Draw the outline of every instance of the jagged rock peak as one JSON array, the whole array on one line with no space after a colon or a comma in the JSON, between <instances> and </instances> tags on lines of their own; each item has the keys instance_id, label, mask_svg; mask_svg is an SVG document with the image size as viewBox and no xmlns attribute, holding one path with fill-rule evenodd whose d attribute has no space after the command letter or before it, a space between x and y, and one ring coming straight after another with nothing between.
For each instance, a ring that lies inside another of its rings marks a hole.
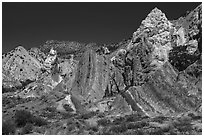
<instances>
[{"instance_id":1,"label":"jagged rock peak","mask_svg":"<svg viewBox=\"0 0 204 137\"><path fill-rule=\"evenodd\" d=\"M142 21L142 25L146 28L155 28L153 27L159 28L168 29L170 24L170 23L167 18L165 14L160 10L158 8L154 8L147 16L145 19L145 20Z\"/></svg>"},{"instance_id":2,"label":"jagged rock peak","mask_svg":"<svg viewBox=\"0 0 204 137\"><path fill-rule=\"evenodd\" d=\"M27 52L27 50L22 46L20 45L18 46L14 49L10 52L13 52L19 51L22 52Z\"/></svg>"},{"instance_id":3,"label":"jagged rock peak","mask_svg":"<svg viewBox=\"0 0 204 137\"><path fill-rule=\"evenodd\" d=\"M17 50L24 50L26 49L22 46L18 46L14 49Z\"/></svg>"},{"instance_id":4,"label":"jagged rock peak","mask_svg":"<svg viewBox=\"0 0 204 137\"><path fill-rule=\"evenodd\" d=\"M166 17L166 16L161 10L156 7L148 14L148 15L146 19L150 19L161 20L168 20Z\"/></svg>"},{"instance_id":5,"label":"jagged rock peak","mask_svg":"<svg viewBox=\"0 0 204 137\"><path fill-rule=\"evenodd\" d=\"M22 46L18 46L9 52L2 55L2 58L8 57L7 56L12 54L13 53L18 52L19 53L20 52L27 53L27 50Z\"/></svg>"}]
</instances>

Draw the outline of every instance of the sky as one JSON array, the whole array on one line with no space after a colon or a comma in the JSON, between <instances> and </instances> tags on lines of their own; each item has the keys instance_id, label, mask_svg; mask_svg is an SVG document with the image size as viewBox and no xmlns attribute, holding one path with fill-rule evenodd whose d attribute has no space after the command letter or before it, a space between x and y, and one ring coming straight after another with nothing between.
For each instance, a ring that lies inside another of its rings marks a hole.
<instances>
[{"instance_id":1,"label":"sky","mask_svg":"<svg viewBox=\"0 0 204 137\"><path fill-rule=\"evenodd\" d=\"M11 50L17 46L21 45L27 49L33 47L37 47L44 44L48 40L71 41L76 41L86 43L95 42L93 43L104 44L120 42L121 40L130 38L140 25L141 21L145 19L148 14L152 9L156 7L163 11L169 20L177 19L178 18L189 10L192 10L202 3L179 3L175 2L167 3L158 3L148 2L142 3L136 2L132 3L128 2L106 3L97 2L93 3L88 2L84 3L80 2L72 3L74 2L68 2L64 3L60 2L45 2L47 3L38 2L40 3L34 2L25 3L21 2L2 2L2 52L5 53Z\"/></svg>"}]
</instances>

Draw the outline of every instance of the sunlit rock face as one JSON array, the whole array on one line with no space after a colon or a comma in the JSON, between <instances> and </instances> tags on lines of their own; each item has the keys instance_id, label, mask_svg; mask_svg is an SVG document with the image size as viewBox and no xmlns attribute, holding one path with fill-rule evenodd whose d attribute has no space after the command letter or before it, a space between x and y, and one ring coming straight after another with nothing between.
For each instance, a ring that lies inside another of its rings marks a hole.
<instances>
[{"instance_id":1,"label":"sunlit rock face","mask_svg":"<svg viewBox=\"0 0 204 137\"><path fill-rule=\"evenodd\" d=\"M152 115L159 114L168 115L177 114L188 111L193 110L200 105L200 97L201 92L198 87L194 88L196 84L191 84L185 72L180 80L182 74L177 72L182 70L180 64L185 64L184 69L194 62L199 59L200 55L199 49L198 47L201 35L199 36L198 41L194 39L189 40L186 36L186 30L184 27L176 28L174 22L171 23L159 9L155 8L148 15L134 34L132 39L126 48L119 49L111 59L114 66L114 75L115 83L118 87L118 91L120 91L122 96L132 108L133 111L142 112L147 115L151 116ZM184 20L190 16L194 16L198 12L192 11ZM197 58L187 60L184 58L189 56ZM185 49L184 53L177 49ZM171 36L175 34L175 37ZM176 61L180 59L180 62ZM200 71L198 75L202 73Z\"/></svg>"},{"instance_id":2,"label":"sunlit rock face","mask_svg":"<svg viewBox=\"0 0 204 137\"><path fill-rule=\"evenodd\" d=\"M40 69L42 68L42 64L34 57L33 57L29 54L27 50L20 46L8 53L3 55L2 62L2 71L5 76L4 78L3 76L3 81L24 81L29 80L33 81L36 80L41 73Z\"/></svg>"},{"instance_id":3,"label":"sunlit rock face","mask_svg":"<svg viewBox=\"0 0 204 137\"><path fill-rule=\"evenodd\" d=\"M45 69L50 70L52 67L52 65L55 61L57 57L57 53L56 50L55 50L52 48L51 48L49 53L45 61L44 60L44 65Z\"/></svg>"},{"instance_id":4,"label":"sunlit rock face","mask_svg":"<svg viewBox=\"0 0 204 137\"><path fill-rule=\"evenodd\" d=\"M132 42L131 44L130 42L130 47L139 45L137 44L144 39L145 39L145 41L141 43L146 43L151 51L152 51L151 58L151 64L159 67L165 63L167 60L168 62L168 54L169 52L172 48L170 42L170 31L172 27L172 24L168 20L165 15L162 11L156 8L152 10L145 19L145 20L142 21L141 25L133 35Z\"/></svg>"}]
</instances>

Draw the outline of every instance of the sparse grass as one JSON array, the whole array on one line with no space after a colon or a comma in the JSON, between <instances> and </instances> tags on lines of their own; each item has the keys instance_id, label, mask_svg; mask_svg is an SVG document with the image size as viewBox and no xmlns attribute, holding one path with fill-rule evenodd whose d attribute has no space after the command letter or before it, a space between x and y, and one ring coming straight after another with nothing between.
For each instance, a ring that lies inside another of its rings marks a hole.
<instances>
[{"instance_id":1,"label":"sparse grass","mask_svg":"<svg viewBox=\"0 0 204 137\"><path fill-rule=\"evenodd\" d=\"M74 114L69 112L65 113L67 112L61 112L60 114L62 117L62 119L68 119L75 116L77 114Z\"/></svg>"},{"instance_id":2,"label":"sparse grass","mask_svg":"<svg viewBox=\"0 0 204 137\"><path fill-rule=\"evenodd\" d=\"M112 123L112 124L117 125L122 123L126 120L125 119L124 117L118 117L120 118L116 118Z\"/></svg>"},{"instance_id":3,"label":"sparse grass","mask_svg":"<svg viewBox=\"0 0 204 137\"><path fill-rule=\"evenodd\" d=\"M188 132L192 131L192 124L188 121L181 121L177 123L174 123L175 128L178 129L179 132L187 132L188 130Z\"/></svg>"},{"instance_id":4,"label":"sparse grass","mask_svg":"<svg viewBox=\"0 0 204 137\"><path fill-rule=\"evenodd\" d=\"M71 105L66 104L62 106L64 107L63 108L68 112L70 112L75 111L69 106Z\"/></svg>"},{"instance_id":5,"label":"sparse grass","mask_svg":"<svg viewBox=\"0 0 204 137\"><path fill-rule=\"evenodd\" d=\"M105 126L109 125L111 123L109 119L104 118L99 120L98 121L98 125Z\"/></svg>"},{"instance_id":6,"label":"sparse grass","mask_svg":"<svg viewBox=\"0 0 204 137\"><path fill-rule=\"evenodd\" d=\"M94 112L90 112L82 114L77 118L82 119L88 119L96 115L98 113Z\"/></svg>"},{"instance_id":7,"label":"sparse grass","mask_svg":"<svg viewBox=\"0 0 204 137\"><path fill-rule=\"evenodd\" d=\"M147 124L149 123L143 122L136 122L132 123L128 123L127 126L128 129L135 129L142 128L149 125Z\"/></svg>"},{"instance_id":8,"label":"sparse grass","mask_svg":"<svg viewBox=\"0 0 204 137\"><path fill-rule=\"evenodd\" d=\"M31 122L32 123L36 126L43 126L48 124L46 120L40 117L34 116L33 115Z\"/></svg>"},{"instance_id":9,"label":"sparse grass","mask_svg":"<svg viewBox=\"0 0 204 137\"><path fill-rule=\"evenodd\" d=\"M94 132L97 132L98 130L98 128L96 127L91 127L87 130L90 130Z\"/></svg>"},{"instance_id":10,"label":"sparse grass","mask_svg":"<svg viewBox=\"0 0 204 137\"><path fill-rule=\"evenodd\" d=\"M3 121L2 126L2 134L5 135L10 135L15 133L16 129L16 125L12 119L8 119L8 120Z\"/></svg>"},{"instance_id":11,"label":"sparse grass","mask_svg":"<svg viewBox=\"0 0 204 137\"><path fill-rule=\"evenodd\" d=\"M126 131L128 130L126 129L128 129L126 124L125 123L120 125L114 126L112 126L109 130L109 132L118 133L122 133Z\"/></svg>"},{"instance_id":12,"label":"sparse grass","mask_svg":"<svg viewBox=\"0 0 204 137\"><path fill-rule=\"evenodd\" d=\"M24 127L27 123L31 123L35 125L36 126L42 126L47 124L46 120L42 119L41 117L33 116L29 111L21 110L17 110L15 116L15 122L18 127Z\"/></svg>"},{"instance_id":13,"label":"sparse grass","mask_svg":"<svg viewBox=\"0 0 204 137\"><path fill-rule=\"evenodd\" d=\"M163 116L159 116L152 119L154 120L152 121L162 123L169 118Z\"/></svg>"},{"instance_id":14,"label":"sparse grass","mask_svg":"<svg viewBox=\"0 0 204 137\"><path fill-rule=\"evenodd\" d=\"M17 110L15 114L15 123L16 123L18 127L24 127L26 124L27 123L31 122L32 118L32 114L30 112L23 110Z\"/></svg>"},{"instance_id":15,"label":"sparse grass","mask_svg":"<svg viewBox=\"0 0 204 137\"><path fill-rule=\"evenodd\" d=\"M150 132L150 135L164 135L164 132L159 128L160 129L156 129L152 132Z\"/></svg>"},{"instance_id":16,"label":"sparse grass","mask_svg":"<svg viewBox=\"0 0 204 137\"><path fill-rule=\"evenodd\" d=\"M21 133L22 135L31 133L32 129L33 129L33 125L31 123L27 123L23 128Z\"/></svg>"},{"instance_id":17,"label":"sparse grass","mask_svg":"<svg viewBox=\"0 0 204 137\"><path fill-rule=\"evenodd\" d=\"M131 114L133 115L128 115L124 118L126 118L126 122L132 122L137 121L142 119L142 118L141 114Z\"/></svg>"}]
</instances>

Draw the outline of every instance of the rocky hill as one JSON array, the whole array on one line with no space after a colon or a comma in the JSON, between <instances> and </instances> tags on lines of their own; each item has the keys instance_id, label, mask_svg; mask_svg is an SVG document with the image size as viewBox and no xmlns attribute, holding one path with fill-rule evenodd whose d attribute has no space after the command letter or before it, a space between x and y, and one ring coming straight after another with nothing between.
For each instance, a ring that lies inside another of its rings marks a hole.
<instances>
[{"instance_id":1,"label":"rocky hill","mask_svg":"<svg viewBox=\"0 0 204 137\"><path fill-rule=\"evenodd\" d=\"M132 38L118 43L99 45L95 43L86 44L75 42L50 40L38 48L32 48L28 51L20 46L2 56L2 83L3 93L2 97L3 103L3 121L4 134L201 134L202 130L201 126L202 90L202 8L201 5L183 17L172 21L168 20L164 13L157 8L153 9L141 23L140 27L134 32ZM19 125L19 120L18 113L29 115L31 120ZM32 117L40 117L42 126L33 121ZM14 131L7 131L6 126L13 126ZM26 131L29 125L30 130ZM16 123L8 122L10 120ZM17 130L15 127L17 123Z\"/></svg>"}]
</instances>

